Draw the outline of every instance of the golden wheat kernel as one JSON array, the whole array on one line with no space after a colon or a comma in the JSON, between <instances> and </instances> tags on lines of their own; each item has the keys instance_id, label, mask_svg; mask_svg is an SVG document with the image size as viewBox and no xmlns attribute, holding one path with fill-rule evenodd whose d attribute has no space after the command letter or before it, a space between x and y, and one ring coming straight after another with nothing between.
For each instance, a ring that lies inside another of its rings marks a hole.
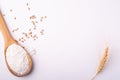
<instances>
[{"instance_id":1,"label":"golden wheat kernel","mask_svg":"<svg viewBox=\"0 0 120 80\"><path fill-rule=\"evenodd\" d=\"M34 27L33 30L36 30L36 27Z\"/></svg>"},{"instance_id":2,"label":"golden wheat kernel","mask_svg":"<svg viewBox=\"0 0 120 80\"><path fill-rule=\"evenodd\" d=\"M27 37L29 35L25 34L23 34Z\"/></svg>"},{"instance_id":3,"label":"golden wheat kernel","mask_svg":"<svg viewBox=\"0 0 120 80\"><path fill-rule=\"evenodd\" d=\"M16 28L15 31L18 31L19 29L20 28Z\"/></svg>"},{"instance_id":4,"label":"golden wheat kernel","mask_svg":"<svg viewBox=\"0 0 120 80\"><path fill-rule=\"evenodd\" d=\"M10 13L11 12L14 10L10 9Z\"/></svg>"},{"instance_id":5,"label":"golden wheat kernel","mask_svg":"<svg viewBox=\"0 0 120 80\"><path fill-rule=\"evenodd\" d=\"M14 29L11 31L14 32Z\"/></svg>"},{"instance_id":6,"label":"golden wheat kernel","mask_svg":"<svg viewBox=\"0 0 120 80\"><path fill-rule=\"evenodd\" d=\"M32 39L35 40L37 39Z\"/></svg>"},{"instance_id":7,"label":"golden wheat kernel","mask_svg":"<svg viewBox=\"0 0 120 80\"><path fill-rule=\"evenodd\" d=\"M32 35L32 32L27 33L30 35Z\"/></svg>"},{"instance_id":8,"label":"golden wheat kernel","mask_svg":"<svg viewBox=\"0 0 120 80\"><path fill-rule=\"evenodd\" d=\"M30 11L30 7L28 7L29 12Z\"/></svg>"},{"instance_id":9,"label":"golden wheat kernel","mask_svg":"<svg viewBox=\"0 0 120 80\"><path fill-rule=\"evenodd\" d=\"M45 18L43 17L42 15L41 19Z\"/></svg>"},{"instance_id":10,"label":"golden wheat kernel","mask_svg":"<svg viewBox=\"0 0 120 80\"><path fill-rule=\"evenodd\" d=\"M44 18L47 18L47 16L44 16Z\"/></svg>"},{"instance_id":11,"label":"golden wheat kernel","mask_svg":"<svg viewBox=\"0 0 120 80\"><path fill-rule=\"evenodd\" d=\"M43 29L40 31L41 35L45 34L44 33L44 29Z\"/></svg>"},{"instance_id":12,"label":"golden wheat kernel","mask_svg":"<svg viewBox=\"0 0 120 80\"><path fill-rule=\"evenodd\" d=\"M34 15L30 16L30 19L35 19L36 17L37 16Z\"/></svg>"},{"instance_id":13,"label":"golden wheat kernel","mask_svg":"<svg viewBox=\"0 0 120 80\"><path fill-rule=\"evenodd\" d=\"M21 38L17 39L20 41L21 41Z\"/></svg>"},{"instance_id":14,"label":"golden wheat kernel","mask_svg":"<svg viewBox=\"0 0 120 80\"><path fill-rule=\"evenodd\" d=\"M34 21L31 21L31 22L35 28L36 25Z\"/></svg>"},{"instance_id":15,"label":"golden wheat kernel","mask_svg":"<svg viewBox=\"0 0 120 80\"><path fill-rule=\"evenodd\" d=\"M28 30L31 31L31 29Z\"/></svg>"},{"instance_id":16,"label":"golden wheat kernel","mask_svg":"<svg viewBox=\"0 0 120 80\"><path fill-rule=\"evenodd\" d=\"M31 38L29 36L26 38Z\"/></svg>"},{"instance_id":17,"label":"golden wheat kernel","mask_svg":"<svg viewBox=\"0 0 120 80\"><path fill-rule=\"evenodd\" d=\"M13 18L16 20L16 17Z\"/></svg>"},{"instance_id":18,"label":"golden wheat kernel","mask_svg":"<svg viewBox=\"0 0 120 80\"><path fill-rule=\"evenodd\" d=\"M28 6L30 4L27 3L26 5Z\"/></svg>"}]
</instances>

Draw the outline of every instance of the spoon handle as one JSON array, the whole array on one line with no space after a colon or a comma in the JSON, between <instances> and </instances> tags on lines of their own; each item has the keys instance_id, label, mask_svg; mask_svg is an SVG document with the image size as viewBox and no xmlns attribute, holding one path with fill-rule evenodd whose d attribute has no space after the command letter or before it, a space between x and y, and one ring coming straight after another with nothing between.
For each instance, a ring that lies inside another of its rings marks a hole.
<instances>
[{"instance_id":1,"label":"spoon handle","mask_svg":"<svg viewBox=\"0 0 120 80\"><path fill-rule=\"evenodd\" d=\"M5 45L7 45L11 44L11 40L13 42L14 41L11 35L10 34L6 24L3 17L1 11L0 14L0 31L2 32L4 39L5 43L4 41Z\"/></svg>"}]
</instances>

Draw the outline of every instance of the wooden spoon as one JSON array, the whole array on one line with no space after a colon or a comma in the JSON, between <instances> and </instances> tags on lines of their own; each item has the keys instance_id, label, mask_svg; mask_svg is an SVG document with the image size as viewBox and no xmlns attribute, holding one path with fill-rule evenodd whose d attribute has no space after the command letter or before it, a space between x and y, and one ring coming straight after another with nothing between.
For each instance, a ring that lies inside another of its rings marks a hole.
<instances>
[{"instance_id":1,"label":"wooden spoon","mask_svg":"<svg viewBox=\"0 0 120 80\"><path fill-rule=\"evenodd\" d=\"M29 64L29 68L23 75L19 74L18 74L13 70L12 70L8 64L7 60L6 59L6 51L9 46L13 44L15 44L19 45L16 40L14 40L12 36L10 34L8 30L4 20L1 12L0 13L0 29L3 35L4 39L4 48L5 46L4 51L5 61L8 68L11 73L16 76L21 77L26 75L29 74L32 69L32 61L30 56L27 52L27 57ZM25 49L25 51L26 51L26 50Z\"/></svg>"}]
</instances>

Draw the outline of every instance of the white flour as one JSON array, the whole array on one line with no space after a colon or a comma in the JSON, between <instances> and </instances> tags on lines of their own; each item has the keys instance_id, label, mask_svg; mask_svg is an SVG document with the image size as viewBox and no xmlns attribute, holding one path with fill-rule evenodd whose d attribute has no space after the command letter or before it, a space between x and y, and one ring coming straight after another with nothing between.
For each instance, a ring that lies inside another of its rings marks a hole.
<instances>
[{"instance_id":1,"label":"white flour","mask_svg":"<svg viewBox=\"0 0 120 80\"><path fill-rule=\"evenodd\" d=\"M27 52L20 46L16 44L13 44L9 46L6 51L6 59L9 66L15 73L20 75L24 75L29 68L29 64L27 56Z\"/></svg>"}]
</instances>

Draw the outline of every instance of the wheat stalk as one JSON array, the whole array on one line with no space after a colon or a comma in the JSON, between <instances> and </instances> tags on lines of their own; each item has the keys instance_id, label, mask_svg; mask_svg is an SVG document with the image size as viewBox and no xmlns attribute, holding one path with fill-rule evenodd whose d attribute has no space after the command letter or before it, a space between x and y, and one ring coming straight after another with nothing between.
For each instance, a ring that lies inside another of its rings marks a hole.
<instances>
[{"instance_id":1,"label":"wheat stalk","mask_svg":"<svg viewBox=\"0 0 120 80\"><path fill-rule=\"evenodd\" d=\"M106 48L102 58L98 67L95 75L91 80L94 80L95 78L103 69L107 60L108 54L108 52L109 48L107 46Z\"/></svg>"}]
</instances>

